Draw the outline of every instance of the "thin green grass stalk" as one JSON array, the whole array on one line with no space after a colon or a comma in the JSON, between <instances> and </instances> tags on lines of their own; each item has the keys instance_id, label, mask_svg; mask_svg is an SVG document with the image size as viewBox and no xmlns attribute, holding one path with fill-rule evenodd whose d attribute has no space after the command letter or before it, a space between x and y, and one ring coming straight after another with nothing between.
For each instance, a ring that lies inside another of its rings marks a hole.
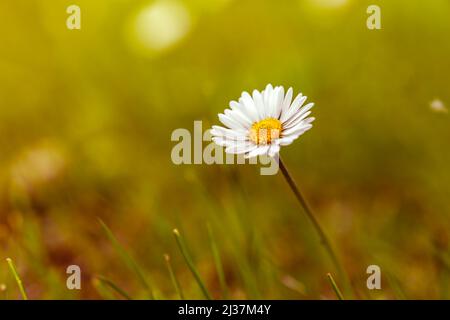
<instances>
[{"instance_id":1,"label":"thin green grass stalk","mask_svg":"<svg viewBox=\"0 0 450 320\"><path fill-rule=\"evenodd\" d=\"M240 212L236 206L232 205L231 206L219 208L226 212L226 216L233 230L238 230L237 233L229 234L229 238L234 249L232 252L236 264L242 281L246 289L247 298L258 300L262 298L257 275L253 270L248 257L245 244L248 243L249 234L253 232L251 228L244 230L243 222L239 218L239 214Z\"/></svg>"},{"instance_id":2,"label":"thin green grass stalk","mask_svg":"<svg viewBox=\"0 0 450 320\"><path fill-rule=\"evenodd\" d=\"M225 274L224 272L220 254L216 243L215 240L212 229L210 224L208 222L207 226L210 245L212 252L215 265L218 274L220 286L221 286L222 296L223 299L228 299L228 289L227 287Z\"/></svg>"},{"instance_id":3,"label":"thin green grass stalk","mask_svg":"<svg viewBox=\"0 0 450 320\"><path fill-rule=\"evenodd\" d=\"M250 264L247 254L245 250L245 246L241 245L243 241L247 242L248 235L252 230L248 227L250 224L243 221L241 211L246 211L246 200L242 198L238 198L240 207L238 208L235 204L225 206L221 205L218 205L219 201L211 202L207 196L214 197L209 190L205 188L203 184L197 182L195 190L199 190L198 195L203 201L204 205L208 207L215 220L224 223L224 218L226 218L232 229L237 231L229 236L234 248L236 248L232 253L238 267L240 277L246 289L247 298L257 299L261 299L262 297L261 291L258 285L259 283L257 275ZM237 183L240 187L238 194L241 195L245 194L246 190L242 186L242 182ZM218 217L214 214L225 210L226 212L225 217L222 216ZM240 239L245 237L245 240Z\"/></svg>"},{"instance_id":4,"label":"thin green grass stalk","mask_svg":"<svg viewBox=\"0 0 450 320\"><path fill-rule=\"evenodd\" d=\"M235 254L235 260L237 264L240 274L241 281L243 282L246 289L246 299L261 300L262 296L258 285L258 281L257 277L253 271L252 267L251 267L247 257L242 258L242 255Z\"/></svg>"},{"instance_id":5,"label":"thin green grass stalk","mask_svg":"<svg viewBox=\"0 0 450 320\"><path fill-rule=\"evenodd\" d=\"M183 300L185 299L179 282L175 274L171 264L170 256L167 253L166 255L165 253L164 258L166 262L166 265L168 269L172 283L179 297L179 299Z\"/></svg>"},{"instance_id":6,"label":"thin green grass stalk","mask_svg":"<svg viewBox=\"0 0 450 320\"><path fill-rule=\"evenodd\" d=\"M344 300L344 298L340 290L335 281L330 273L328 273L327 276L330 283L337 296L339 300Z\"/></svg>"},{"instance_id":7,"label":"thin green grass stalk","mask_svg":"<svg viewBox=\"0 0 450 320\"><path fill-rule=\"evenodd\" d=\"M178 230L174 228L173 232L175 236L176 241L179 248L189 268L197 282L202 292L206 299L211 300L211 297L206 287L189 254L186 246Z\"/></svg>"},{"instance_id":8,"label":"thin green grass stalk","mask_svg":"<svg viewBox=\"0 0 450 320\"><path fill-rule=\"evenodd\" d=\"M108 287L114 291L120 296L127 300L132 300L132 299L127 292L114 283L113 281L106 278L102 276L98 276L95 278L103 284L103 286Z\"/></svg>"},{"instance_id":9,"label":"thin green grass stalk","mask_svg":"<svg viewBox=\"0 0 450 320\"><path fill-rule=\"evenodd\" d=\"M145 277L143 272L134 260L122 246L116 238L112 232L101 219L98 219L106 235L121 258L124 262L136 275L140 283L143 287L148 293L151 299L155 299L153 290L151 286Z\"/></svg>"},{"instance_id":10,"label":"thin green grass stalk","mask_svg":"<svg viewBox=\"0 0 450 320\"><path fill-rule=\"evenodd\" d=\"M111 291L107 288L106 287L105 283L104 283L97 278L92 278L91 282L93 287L94 287L97 292L101 297L102 299L107 300L114 300L115 298Z\"/></svg>"},{"instance_id":11,"label":"thin green grass stalk","mask_svg":"<svg viewBox=\"0 0 450 320\"><path fill-rule=\"evenodd\" d=\"M396 276L388 271L386 273L385 271L386 278L397 300L407 300L407 297L403 288L402 287L401 283Z\"/></svg>"},{"instance_id":12,"label":"thin green grass stalk","mask_svg":"<svg viewBox=\"0 0 450 320\"><path fill-rule=\"evenodd\" d=\"M15 266L11 258L6 258L6 260L12 273L19 288L19 290L22 296L23 300L28 300L28 298L25 290L23 286L22 281L19 275L16 270Z\"/></svg>"},{"instance_id":13,"label":"thin green grass stalk","mask_svg":"<svg viewBox=\"0 0 450 320\"><path fill-rule=\"evenodd\" d=\"M283 162L280 156L279 159L279 166L286 180L305 212L308 218L314 227L320 238L321 242L324 246L340 276L347 281L345 287L351 290L351 286L349 278L341 264L339 259L333 248L333 247L328 237L321 226L319 222L316 218L307 202L301 193L295 181L290 174Z\"/></svg>"},{"instance_id":14,"label":"thin green grass stalk","mask_svg":"<svg viewBox=\"0 0 450 320\"><path fill-rule=\"evenodd\" d=\"M204 204L211 213L214 220L224 224L224 218L226 218L232 229L237 231L230 235L230 240L233 247L237 249L232 251L233 257L236 261L241 279L246 289L247 297L254 299L261 299L262 297L258 284L259 284L256 274L253 269L248 260L245 249L240 239L246 237L251 231L248 223L242 219L243 215L238 213L242 211L248 211L245 206L247 202L242 197L238 203L244 208L239 207L239 209L234 205L230 207L229 205L225 206L217 204L221 201L210 201L210 198L215 196L203 185L204 184L197 182L195 190L201 190L197 193L198 197L202 199ZM239 195L245 194L246 190L242 186L242 182L236 183L240 186ZM222 216L218 217L215 213L225 211L226 211L225 217ZM237 174L235 177L240 178Z\"/></svg>"}]
</instances>

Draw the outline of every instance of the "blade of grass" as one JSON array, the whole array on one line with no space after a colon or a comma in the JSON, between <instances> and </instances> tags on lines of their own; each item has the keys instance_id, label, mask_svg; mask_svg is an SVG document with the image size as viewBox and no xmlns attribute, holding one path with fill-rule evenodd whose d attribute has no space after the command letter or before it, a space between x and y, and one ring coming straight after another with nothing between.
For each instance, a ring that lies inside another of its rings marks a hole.
<instances>
[{"instance_id":1,"label":"blade of grass","mask_svg":"<svg viewBox=\"0 0 450 320\"><path fill-rule=\"evenodd\" d=\"M215 265L218 274L219 280L220 285L222 290L222 298L227 300L228 296L228 290L225 276L221 259L215 240L212 229L209 223L207 225L209 239Z\"/></svg>"},{"instance_id":2,"label":"blade of grass","mask_svg":"<svg viewBox=\"0 0 450 320\"><path fill-rule=\"evenodd\" d=\"M176 241L179 248L189 268L197 282L202 292L206 299L211 300L211 297L205 285L190 256L187 250L187 248L178 230L174 228L173 232L175 236Z\"/></svg>"},{"instance_id":3,"label":"blade of grass","mask_svg":"<svg viewBox=\"0 0 450 320\"><path fill-rule=\"evenodd\" d=\"M407 298L404 290L402 287L400 280L392 273L388 271L385 272L386 278L391 288L392 289L397 300L407 300Z\"/></svg>"},{"instance_id":4,"label":"blade of grass","mask_svg":"<svg viewBox=\"0 0 450 320\"><path fill-rule=\"evenodd\" d=\"M344 300L344 298L342 294L335 281L330 273L328 273L327 276L330 283L337 296L339 300Z\"/></svg>"},{"instance_id":5,"label":"blade of grass","mask_svg":"<svg viewBox=\"0 0 450 320\"><path fill-rule=\"evenodd\" d=\"M149 283L146 279L143 272L134 260L122 246L116 238L112 232L102 220L98 219L101 226L106 235L112 244L114 248L124 262L136 275L144 289L148 292L151 299L155 299L154 295L153 290Z\"/></svg>"},{"instance_id":6,"label":"blade of grass","mask_svg":"<svg viewBox=\"0 0 450 320\"><path fill-rule=\"evenodd\" d=\"M15 266L11 258L6 258L6 260L13 275L19 288L20 292L22 296L23 300L28 300L28 298L25 290L23 286L22 281L16 270Z\"/></svg>"},{"instance_id":7,"label":"blade of grass","mask_svg":"<svg viewBox=\"0 0 450 320\"><path fill-rule=\"evenodd\" d=\"M257 272L254 272L254 267L251 263L248 253L248 240L253 232L248 226L244 226L245 223L239 217L243 211L242 207L238 207L234 205L226 207L222 207L221 210L225 211L224 218L229 219L230 227L234 230L238 230L237 233L230 233L228 239L234 249L232 252L234 263L236 264L239 276L244 285L246 297L248 299L262 299L262 293L259 286L258 276Z\"/></svg>"},{"instance_id":8,"label":"blade of grass","mask_svg":"<svg viewBox=\"0 0 450 320\"><path fill-rule=\"evenodd\" d=\"M111 291L107 289L104 283L97 278L92 278L91 282L93 287L95 288L97 292L101 297L102 299L109 300L114 300L115 298L111 292Z\"/></svg>"},{"instance_id":9,"label":"blade of grass","mask_svg":"<svg viewBox=\"0 0 450 320\"><path fill-rule=\"evenodd\" d=\"M128 294L128 293L113 282L113 281L106 278L102 276L97 276L96 279L98 279L105 287L109 287L110 288L118 294L127 300L132 300L132 299Z\"/></svg>"},{"instance_id":10,"label":"blade of grass","mask_svg":"<svg viewBox=\"0 0 450 320\"><path fill-rule=\"evenodd\" d=\"M178 295L181 300L184 300L184 296L180 285L178 280L173 270L171 263L170 256L167 254L165 254L164 257L167 267L168 268L171 280Z\"/></svg>"}]
</instances>

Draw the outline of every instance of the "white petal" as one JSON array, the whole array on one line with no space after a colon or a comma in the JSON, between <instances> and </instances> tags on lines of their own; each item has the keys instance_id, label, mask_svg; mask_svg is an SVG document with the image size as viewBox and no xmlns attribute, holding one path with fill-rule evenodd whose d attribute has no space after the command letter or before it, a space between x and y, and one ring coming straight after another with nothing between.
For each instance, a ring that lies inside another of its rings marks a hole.
<instances>
[{"instance_id":1,"label":"white petal","mask_svg":"<svg viewBox=\"0 0 450 320\"><path fill-rule=\"evenodd\" d=\"M270 84L268 84L263 92L264 107L265 109L265 115L268 116L270 115L270 102L273 92L273 86Z\"/></svg>"},{"instance_id":2,"label":"white petal","mask_svg":"<svg viewBox=\"0 0 450 320\"><path fill-rule=\"evenodd\" d=\"M268 102L273 90L273 86L270 84L268 84L265 89L264 89L262 93L263 93L264 102L266 103Z\"/></svg>"},{"instance_id":3,"label":"white petal","mask_svg":"<svg viewBox=\"0 0 450 320\"><path fill-rule=\"evenodd\" d=\"M287 112L292 100L293 92L293 91L292 87L290 87L287 92L285 97L284 98L282 107L280 116L279 117L280 120L286 112Z\"/></svg>"},{"instance_id":4,"label":"white petal","mask_svg":"<svg viewBox=\"0 0 450 320\"><path fill-rule=\"evenodd\" d=\"M285 87L281 86L279 88L279 92L276 101L275 114L274 112L273 116L275 119L279 119L281 112L283 104L284 96L284 88Z\"/></svg>"},{"instance_id":5,"label":"white petal","mask_svg":"<svg viewBox=\"0 0 450 320\"><path fill-rule=\"evenodd\" d=\"M303 119L304 123L313 123L311 122L315 121L316 118L314 117L310 117L308 118L304 120Z\"/></svg>"},{"instance_id":6,"label":"white petal","mask_svg":"<svg viewBox=\"0 0 450 320\"><path fill-rule=\"evenodd\" d=\"M234 119L229 117L229 116L223 114L219 114L218 116L220 121L226 126L227 126L228 128L240 130L238 129L244 129L242 125Z\"/></svg>"},{"instance_id":7,"label":"white petal","mask_svg":"<svg viewBox=\"0 0 450 320\"><path fill-rule=\"evenodd\" d=\"M226 145L226 140L225 140L220 137L212 137L212 139L211 140L220 146L222 146Z\"/></svg>"},{"instance_id":8,"label":"white petal","mask_svg":"<svg viewBox=\"0 0 450 320\"><path fill-rule=\"evenodd\" d=\"M300 117L303 118L305 117L303 115L307 113L309 114L310 114L310 112L308 113L308 112L314 105L314 103L309 103L303 107L296 112L291 114L290 116L285 119L284 124L291 123L296 120L300 118Z\"/></svg>"},{"instance_id":9,"label":"white petal","mask_svg":"<svg viewBox=\"0 0 450 320\"><path fill-rule=\"evenodd\" d=\"M243 92L241 97L239 101L242 103L248 112L250 116L250 119L254 122L259 120L258 110L257 109L252 98L249 94L248 92Z\"/></svg>"},{"instance_id":10,"label":"white petal","mask_svg":"<svg viewBox=\"0 0 450 320\"><path fill-rule=\"evenodd\" d=\"M306 96L302 96L300 93L294 100L291 105L290 107L280 120L283 122L290 118L292 115L296 114L296 113L305 101L307 98Z\"/></svg>"},{"instance_id":11,"label":"white petal","mask_svg":"<svg viewBox=\"0 0 450 320\"><path fill-rule=\"evenodd\" d=\"M275 112L275 108L276 106L275 104L277 99L278 91L276 87L272 92L272 93L269 97L267 105L267 116L272 118Z\"/></svg>"},{"instance_id":12,"label":"white petal","mask_svg":"<svg viewBox=\"0 0 450 320\"><path fill-rule=\"evenodd\" d=\"M225 150L226 153L239 154L250 152L258 147L253 143L251 142L247 142L245 143L241 143L229 146Z\"/></svg>"},{"instance_id":13,"label":"white petal","mask_svg":"<svg viewBox=\"0 0 450 320\"><path fill-rule=\"evenodd\" d=\"M258 119L260 120L265 118L266 116L265 108L262 94L257 90L254 90L253 93L253 99L258 112L259 117Z\"/></svg>"},{"instance_id":14,"label":"white petal","mask_svg":"<svg viewBox=\"0 0 450 320\"><path fill-rule=\"evenodd\" d=\"M226 115L232 118L241 124L243 127L248 128L251 126L252 122L238 110L233 110L227 109L224 111L225 115Z\"/></svg>"},{"instance_id":15,"label":"white petal","mask_svg":"<svg viewBox=\"0 0 450 320\"><path fill-rule=\"evenodd\" d=\"M273 144L275 145L271 145L269 150L268 152L269 156L274 157L278 152L279 154L280 148L280 147L281 146Z\"/></svg>"},{"instance_id":16,"label":"white petal","mask_svg":"<svg viewBox=\"0 0 450 320\"><path fill-rule=\"evenodd\" d=\"M238 135L246 135L248 132L248 130L244 129L231 129L215 125L213 125L212 128L213 130L217 130L223 133L226 133Z\"/></svg>"},{"instance_id":17,"label":"white petal","mask_svg":"<svg viewBox=\"0 0 450 320\"><path fill-rule=\"evenodd\" d=\"M301 123L296 126L289 129L285 131L283 131L283 135L284 137L288 137L291 135L300 135L311 128L312 128L312 124L305 124Z\"/></svg>"},{"instance_id":18,"label":"white petal","mask_svg":"<svg viewBox=\"0 0 450 320\"><path fill-rule=\"evenodd\" d=\"M239 111L246 118L251 122L252 122L252 113L247 110L244 105L238 102L234 101L230 101L229 105L232 111L236 110Z\"/></svg>"},{"instance_id":19,"label":"white petal","mask_svg":"<svg viewBox=\"0 0 450 320\"><path fill-rule=\"evenodd\" d=\"M238 102L233 100L231 101L230 101L229 105L231 109L240 109L244 107Z\"/></svg>"},{"instance_id":20,"label":"white petal","mask_svg":"<svg viewBox=\"0 0 450 320\"><path fill-rule=\"evenodd\" d=\"M279 99L280 89L280 87L276 87L273 91L272 95L270 98L269 104L268 106L269 114L268 116L272 118L275 118L277 111L277 103Z\"/></svg>"},{"instance_id":21,"label":"white petal","mask_svg":"<svg viewBox=\"0 0 450 320\"><path fill-rule=\"evenodd\" d=\"M302 119L305 117L301 117L301 119L296 120L292 122L287 126L284 126L283 124L284 129L289 129L301 123L302 121L305 125L306 124L312 123L315 119L315 117L309 117L305 119Z\"/></svg>"},{"instance_id":22,"label":"white petal","mask_svg":"<svg viewBox=\"0 0 450 320\"><path fill-rule=\"evenodd\" d=\"M212 141L218 145L223 147L227 147L235 144L235 142L230 141L232 140L225 139L221 137L214 137L213 136Z\"/></svg>"},{"instance_id":23,"label":"white petal","mask_svg":"<svg viewBox=\"0 0 450 320\"><path fill-rule=\"evenodd\" d=\"M302 121L296 125L291 127L291 128L283 130L282 132L282 136L285 137L290 135L294 132L307 126L312 126L311 124L305 123Z\"/></svg>"},{"instance_id":24,"label":"white petal","mask_svg":"<svg viewBox=\"0 0 450 320\"><path fill-rule=\"evenodd\" d=\"M312 113L309 111L303 114L299 113L283 123L283 128L286 129L290 128L298 124Z\"/></svg>"},{"instance_id":25,"label":"white petal","mask_svg":"<svg viewBox=\"0 0 450 320\"><path fill-rule=\"evenodd\" d=\"M250 158L261 155L266 154L270 147L270 145L267 145L263 146L259 146L255 149L251 151L247 154L246 153L245 158Z\"/></svg>"},{"instance_id":26,"label":"white petal","mask_svg":"<svg viewBox=\"0 0 450 320\"><path fill-rule=\"evenodd\" d=\"M213 126L213 127L210 131L211 135L215 136L216 137L225 138L229 140L235 140L237 141L248 140L248 133L247 131L237 130L233 130L217 126Z\"/></svg>"},{"instance_id":27,"label":"white petal","mask_svg":"<svg viewBox=\"0 0 450 320\"><path fill-rule=\"evenodd\" d=\"M288 136L290 137L285 137L278 139L277 143L281 146L285 146L290 144L299 136Z\"/></svg>"}]
</instances>

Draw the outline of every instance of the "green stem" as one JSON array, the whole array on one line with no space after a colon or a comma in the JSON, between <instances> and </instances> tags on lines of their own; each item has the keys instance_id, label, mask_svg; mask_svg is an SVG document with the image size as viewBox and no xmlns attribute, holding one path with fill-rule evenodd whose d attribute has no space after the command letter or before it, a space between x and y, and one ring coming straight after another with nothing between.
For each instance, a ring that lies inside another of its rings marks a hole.
<instances>
[{"instance_id":1,"label":"green stem","mask_svg":"<svg viewBox=\"0 0 450 320\"><path fill-rule=\"evenodd\" d=\"M313 225L320 238L321 242L324 246L332 261L339 273L341 277L347 278L346 277L344 270L337 256L334 251L330 241L309 206L296 184L280 157L279 160L279 166L284 176L295 195L305 212L308 218Z\"/></svg>"},{"instance_id":2,"label":"green stem","mask_svg":"<svg viewBox=\"0 0 450 320\"><path fill-rule=\"evenodd\" d=\"M331 285L335 292L339 300L344 300L344 298L341 292L334 279L330 273L328 273L327 276Z\"/></svg>"},{"instance_id":3,"label":"green stem","mask_svg":"<svg viewBox=\"0 0 450 320\"><path fill-rule=\"evenodd\" d=\"M184 300L184 296L179 282L174 272L171 264L170 257L168 254L164 254L164 258L166 262L167 268L168 268L171 280L180 299L183 300Z\"/></svg>"},{"instance_id":4,"label":"green stem","mask_svg":"<svg viewBox=\"0 0 450 320\"><path fill-rule=\"evenodd\" d=\"M151 282L149 283L146 278L143 272L135 261L131 256L122 246L109 228L102 220L98 218L100 224L107 237L110 241L116 251L124 262L136 275L144 289L148 292L150 299L154 300L155 298L152 286L151 287Z\"/></svg>"},{"instance_id":5,"label":"green stem","mask_svg":"<svg viewBox=\"0 0 450 320\"><path fill-rule=\"evenodd\" d=\"M211 300L211 297L198 271L189 254L186 246L178 230L174 228L173 232L175 236L176 241L181 252L189 268L197 282L202 292L206 299Z\"/></svg>"},{"instance_id":6,"label":"green stem","mask_svg":"<svg viewBox=\"0 0 450 320\"><path fill-rule=\"evenodd\" d=\"M121 296L127 300L132 300L132 298L128 295L126 291L121 288L112 281L102 276L97 276L96 279L106 286L111 288L112 290L116 292Z\"/></svg>"},{"instance_id":7,"label":"green stem","mask_svg":"<svg viewBox=\"0 0 450 320\"><path fill-rule=\"evenodd\" d=\"M23 299L24 300L28 300L28 298L25 290L23 286L22 281L16 270L15 266L13 262L10 258L6 258L6 260L13 275L16 281Z\"/></svg>"},{"instance_id":8,"label":"green stem","mask_svg":"<svg viewBox=\"0 0 450 320\"><path fill-rule=\"evenodd\" d=\"M221 287L222 293L222 298L227 300L228 296L228 292L225 275L223 268L223 267L220 254L214 237L212 229L209 223L207 225L209 239L214 261L218 275L219 281Z\"/></svg>"}]
</instances>

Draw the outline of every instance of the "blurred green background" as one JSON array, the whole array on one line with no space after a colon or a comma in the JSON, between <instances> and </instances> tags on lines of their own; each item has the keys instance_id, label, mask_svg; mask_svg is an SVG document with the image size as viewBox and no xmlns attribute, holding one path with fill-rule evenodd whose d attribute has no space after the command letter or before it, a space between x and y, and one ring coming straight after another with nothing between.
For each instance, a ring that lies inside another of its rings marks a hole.
<instances>
[{"instance_id":1,"label":"blurred green background","mask_svg":"<svg viewBox=\"0 0 450 320\"><path fill-rule=\"evenodd\" d=\"M336 299L325 274L336 272L282 176L261 176L256 165L174 165L171 161L171 132L177 128L193 129L193 120L202 120L204 129L218 122L217 115L244 90L263 89L267 83L289 87L308 96L316 105L313 112L317 119L314 128L281 152L285 161L332 240L351 279L355 299L450 299L450 177L449 118L446 107L450 105L450 2L446 0L301 0L297 1L225 0L130 1L120 0L4 0L0 2L0 280L0 298L20 298L19 293L4 258L12 257L31 299L83 299L108 298L113 292L95 282L97 274L109 278L135 298L148 297L136 276L122 260L102 230L97 218L101 218L144 272L158 298L177 299L163 256L166 252L187 298L203 298L177 246L171 230L178 227L213 298ZM228 292L225 296L216 269L206 226L209 222L221 258ZM82 271L82 291L66 289L66 266L78 264ZM382 290L368 291L366 268L373 263L382 267ZM367 7L373 3L381 7L382 30L366 29ZM73 3L81 7L81 30L66 29L67 7ZM335 275L338 285L344 281Z\"/></svg>"}]
</instances>

